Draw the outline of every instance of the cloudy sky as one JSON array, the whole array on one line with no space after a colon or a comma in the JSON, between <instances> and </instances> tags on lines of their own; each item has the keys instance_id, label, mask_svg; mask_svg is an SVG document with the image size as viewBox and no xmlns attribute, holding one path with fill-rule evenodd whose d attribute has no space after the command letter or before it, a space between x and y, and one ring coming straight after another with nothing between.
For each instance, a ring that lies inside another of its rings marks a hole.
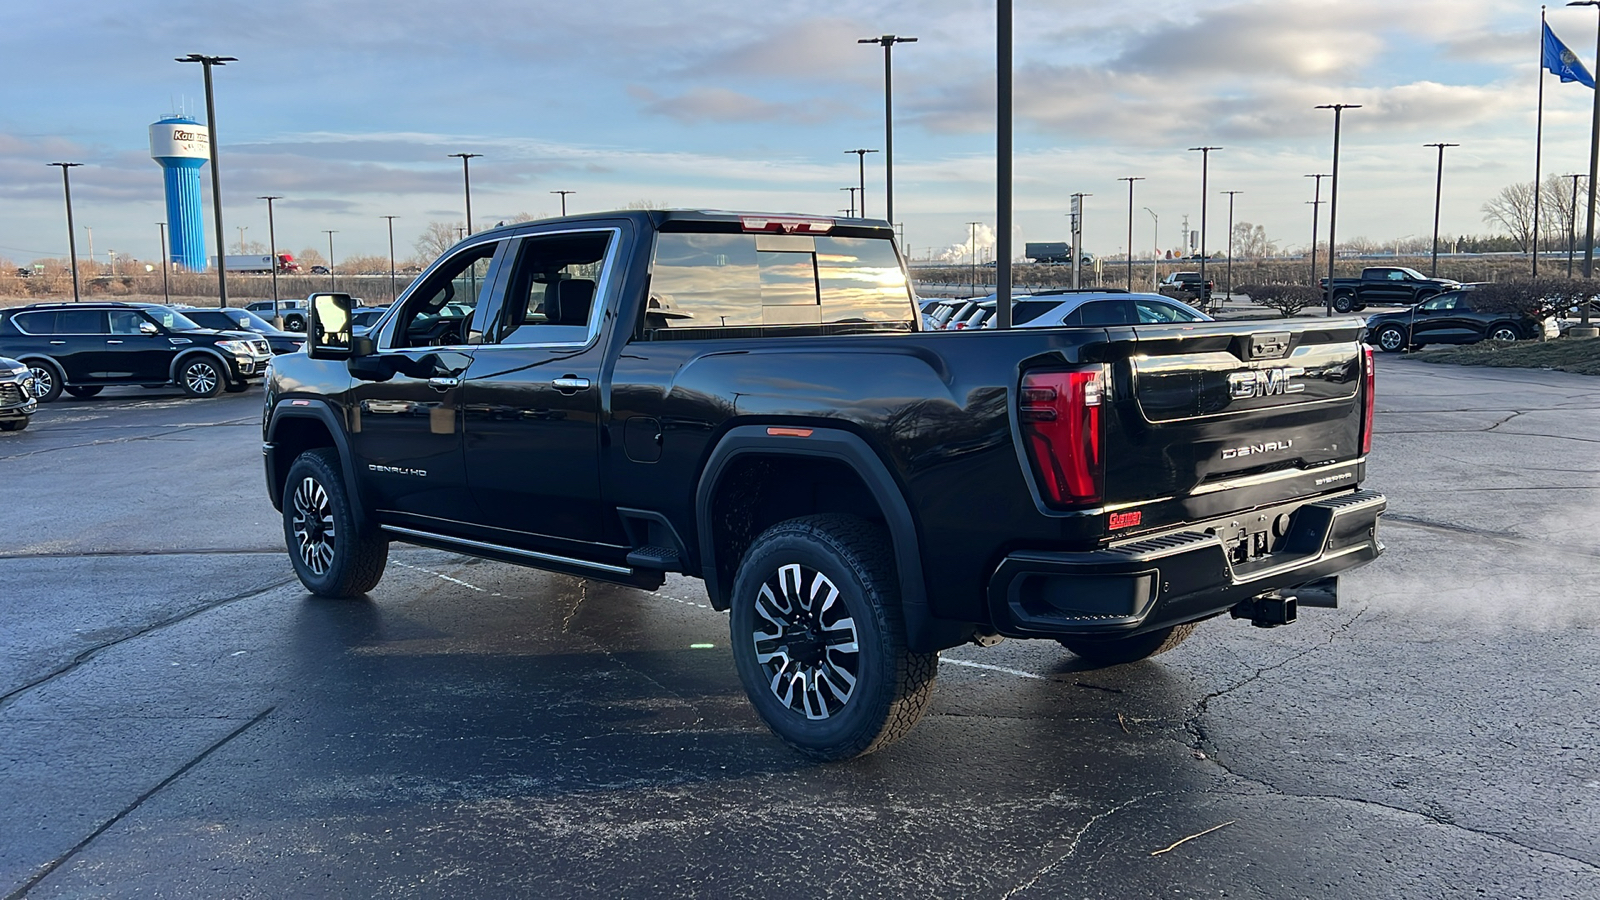
<instances>
[{"instance_id":1,"label":"cloudy sky","mask_svg":"<svg viewBox=\"0 0 1600 900\"><path fill-rule=\"evenodd\" d=\"M20 262L67 252L57 160L71 160L80 255L90 226L96 253L154 257L163 210L161 172L148 156L147 126L165 112L204 110L200 67L171 61L192 51L240 58L215 73L227 240L265 240L265 194L276 194L279 248L326 247L325 229L337 229L337 255L387 253L384 215L396 215L396 243L403 258L426 223L463 219L459 151L473 152L473 210L477 225L560 210L554 190L572 190L570 210L614 209L641 200L681 207L833 212L846 206L858 159L845 150L883 146L882 49L855 40L888 32L920 38L895 49L896 210L913 256L963 247L972 221L994 224L994 3L972 0L756 2L728 0L486 0L457 4L395 0L233 2L226 0L9 0L0 40L0 256ZM1487 233L1479 206L1504 185L1532 178L1539 4L1496 0L1195 0L1182 4L1141 0L1019 0L1015 3L1017 241L1066 239L1068 195L1087 192L1085 247L1114 255L1126 245L1127 176L1142 176L1135 200L1159 215L1161 245L1176 248L1182 216L1200 227L1200 155L1184 148L1211 143L1211 248L1225 244L1226 190L1240 190L1235 213L1289 247L1309 241L1311 173L1329 171L1332 119L1317 103L1363 103L1344 117L1339 235L1385 240L1430 234L1436 140L1462 144L1446 157L1443 231ZM1545 173L1586 169L1589 89L1547 80ZM1551 26L1590 64L1596 13L1552 7ZM882 155L867 157L867 213L882 216ZM1151 216L1138 212L1134 246L1154 244Z\"/></svg>"}]
</instances>

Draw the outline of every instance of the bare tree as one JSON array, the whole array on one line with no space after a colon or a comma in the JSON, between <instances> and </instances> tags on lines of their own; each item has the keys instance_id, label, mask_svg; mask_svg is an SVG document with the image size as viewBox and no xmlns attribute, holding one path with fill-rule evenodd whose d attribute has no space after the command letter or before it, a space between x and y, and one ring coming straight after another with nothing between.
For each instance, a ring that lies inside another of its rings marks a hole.
<instances>
[{"instance_id":1,"label":"bare tree","mask_svg":"<svg viewBox=\"0 0 1600 900\"><path fill-rule=\"evenodd\" d=\"M1576 213L1573 202L1573 183L1571 177L1556 175L1546 176L1541 192L1540 222L1542 247L1546 250L1566 249ZM1581 209L1586 197L1586 176L1579 176L1577 180L1578 209ZM1576 238L1581 243L1581 235Z\"/></svg>"},{"instance_id":2,"label":"bare tree","mask_svg":"<svg viewBox=\"0 0 1600 900\"><path fill-rule=\"evenodd\" d=\"M1530 248L1532 240L1535 198L1536 194L1534 182L1517 182L1502 188L1500 192L1481 207L1486 224L1502 226L1509 233L1524 253Z\"/></svg>"},{"instance_id":3,"label":"bare tree","mask_svg":"<svg viewBox=\"0 0 1600 900\"><path fill-rule=\"evenodd\" d=\"M313 266L318 265L327 266L327 259L315 247L308 247L294 254L297 262L301 265L303 271L308 271Z\"/></svg>"},{"instance_id":4,"label":"bare tree","mask_svg":"<svg viewBox=\"0 0 1600 900\"><path fill-rule=\"evenodd\" d=\"M442 255L459 241L461 230L464 226L460 223L435 221L428 224L423 232L416 240L414 245L418 259L425 265Z\"/></svg>"},{"instance_id":5,"label":"bare tree","mask_svg":"<svg viewBox=\"0 0 1600 900\"><path fill-rule=\"evenodd\" d=\"M1236 259L1260 259L1273 255L1276 251L1275 242L1268 239L1266 230L1263 226L1241 221L1235 224L1233 230L1233 252Z\"/></svg>"},{"instance_id":6,"label":"bare tree","mask_svg":"<svg viewBox=\"0 0 1600 900\"><path fill-rule=\"evenodd\" d=\"M625 208L632 210L656 210L669 208L668 204L663 202L649 199L638 199L628 203Z\"/></svg>"}]
</instances>

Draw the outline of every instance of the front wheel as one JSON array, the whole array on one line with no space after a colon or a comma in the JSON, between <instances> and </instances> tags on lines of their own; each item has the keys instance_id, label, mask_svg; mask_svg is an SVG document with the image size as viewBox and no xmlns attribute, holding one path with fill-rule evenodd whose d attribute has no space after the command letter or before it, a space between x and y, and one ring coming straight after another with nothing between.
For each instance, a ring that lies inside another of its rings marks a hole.
<instances>
[{"instance_id":1,"label":"front wheel","mask_svg":"<svg viewBox=\"0 0 1600 900\"><path fill-rule=\"evenodd\" d=\"M1058 642L1076 655L1096 664L1108 666L1135 662L1169 651L1183 642L1195 631L1199 623L1188 623L1159 629L1130 637L1112 638L1078 637L1062 638Z\"/></svg>"},{"instance_id":2,"label":"front wheel","mask_svg":"<svg viewBox=\"0 0 1600 900\"><path fill-rule=\"evenodd\" d=\"M1398 352L1407 348L1406 334L1400 326L1394 325L1386 325L1379 329L1375 336L1376 343L1383 350L1387 352Z\"/></svg>"},{"instance_id":3,"label":"front wheel","mask_svg":"<svg viewBox=\"0 0 1600 900\"><path fill-rule=\"evenodd\" d=\"M291 314L283 316L284 326L284 330L294 332L304 332L306 329L306 320L303 314Z\"/></svg>"},{"instance_id":4,"label":"front wheel","mask_svg":"<svg viewBox=\"0 0 1600 900\"><path fill-rule=\"evenodd\" d=\"M773 526L757 537L745 554L734 582L730 618L731 646L739 677L759 716L780 739L802 753L821 760L841 760L873 752L908 734L928 707L937 675L938 653L913 653L907 648L899 585L884 529L852 516L830 514L800 517Z\"/></svg>"},{"instance_id":5,"label":"front wheel","mask_svg":"<svg viewBox=\"0 0 1600 900\"><path fill-rule=\"evenodd\" d=\"M1352 313L1356 308L1356 304L1354 295L1347 293L1341 293L1333 295L1332 302L1332 306L1335 311L1344 314Z\"/></svg>"},{"instance_id":6,"label":"front wheel","mask_svg":"<svg viewBox=\"0 0 1600 900\"><path fill-rule=\"evenodd\" d=\"M181 364L179 383L185 394L195 398L207 398L217 395L225 386L225 375L219 363L209 357L196 356Z\"/></svg>"},{"instance_id":7,"label":"front wheel","mask_svg":"<svg viewBox=\"0 0 1600 900\"><path fill-rule=\"evenodd\" d=\"M388 543L376 529L358 530L350 496L343 482L342 469L336 450L320 447L300 454L291 466L286 479L282 501L284 534L293 565L302 584L315 595L333 598L350 598L362 595L377 585L386 567Z\"/></svg>"},{"instance_id":8,"label":"front wheel","mask_svg":"<svg viewBox=\"0 0 1600 900\"><path fill-rule=\"evenodd\" d=\"M94 397L100 394L103 390L103 386L66 386L65 391L72 396L79 399L86 399Z\"/></svg>"}]
</instances>

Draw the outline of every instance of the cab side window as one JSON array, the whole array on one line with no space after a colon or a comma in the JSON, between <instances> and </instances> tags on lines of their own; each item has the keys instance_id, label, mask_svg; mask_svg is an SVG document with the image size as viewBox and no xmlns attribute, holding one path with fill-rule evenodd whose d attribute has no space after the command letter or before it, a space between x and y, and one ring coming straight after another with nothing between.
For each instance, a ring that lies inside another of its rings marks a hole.
<instances>
[{"instance_id":1,"label":"cab side window","mask_svg":"<svg viewBox=\"0 0 1600 900\"><path fill-rule=\"evenodd\" d=\"M490 288L487 275L499 242L489 241L465 250L440 265L421 288L409 297L393 328L392 346L396 348L454 346L468 343L473 318L480 301Z\"/></svg>"},{"instance_id":2,"label":"cab side window","mask_svg":"<svg viewBox=\"0 0 1600 900\"><path fill-rule=\"evenodd\" d=\"M106 315L104 311L94 310L61 310L56 313L55 334L64 335L98 335L107 333Z\"/></svg>"},{"instance_id":3,"label":"cab side window","mask_svg":"<svg viewBox=\"0 0 1600 900\"><path fill-rule=\"evenodd\" d=\"M501 314L488 339L503 344L585 343L590 336L592 315L599 301L598 288L614 239L614 231L529 236L521 240L507 285Z\"/></svg>"},{"instance_id":4,"label":"cab side window","mask_svg":"<svg viewBox=\"0 0 1600 900\"><path fill-rule=\"evenodd\" d=\"M108 313L109 319L109 333L121 336L140 334L140 325L148 321L137 312L132 310L113 310Z\"/></svg>"},{"instance_id":5,"label":"cab side window","mask_svg":"<svg viewBox=\"0 0 1600 900\"><path fill-rule=\"evenodd\" d=\"M1165 303L1141 298L1134 301L1135 310L1137 314L1137 321L1142 324L1150 324L1203 321L1198 317L1179 307Z\"/></svg>"}]
</instances>

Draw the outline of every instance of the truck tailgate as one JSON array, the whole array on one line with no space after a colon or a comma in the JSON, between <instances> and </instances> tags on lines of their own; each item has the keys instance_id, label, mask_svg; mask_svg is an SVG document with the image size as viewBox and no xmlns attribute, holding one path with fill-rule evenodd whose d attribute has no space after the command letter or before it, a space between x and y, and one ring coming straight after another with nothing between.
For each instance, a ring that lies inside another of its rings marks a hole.
<instances>
[{"instance_id":1,"label":"truck tailgate","mask_svg":"<svg viewBox=\"0 0 1600 900\"><path fill-rule=\"evenodd\" d=\"M1366 351L1360 343L1361 324L1355 319L1142 327L1108 345L1108 413L1104 426L1104 502L1107 509L1139 510L1141 515L1112 518L1109 525L1139 531L1260 507L1290 499L1354 487L1362 479Z\"/></svg>"}]
</instances>

